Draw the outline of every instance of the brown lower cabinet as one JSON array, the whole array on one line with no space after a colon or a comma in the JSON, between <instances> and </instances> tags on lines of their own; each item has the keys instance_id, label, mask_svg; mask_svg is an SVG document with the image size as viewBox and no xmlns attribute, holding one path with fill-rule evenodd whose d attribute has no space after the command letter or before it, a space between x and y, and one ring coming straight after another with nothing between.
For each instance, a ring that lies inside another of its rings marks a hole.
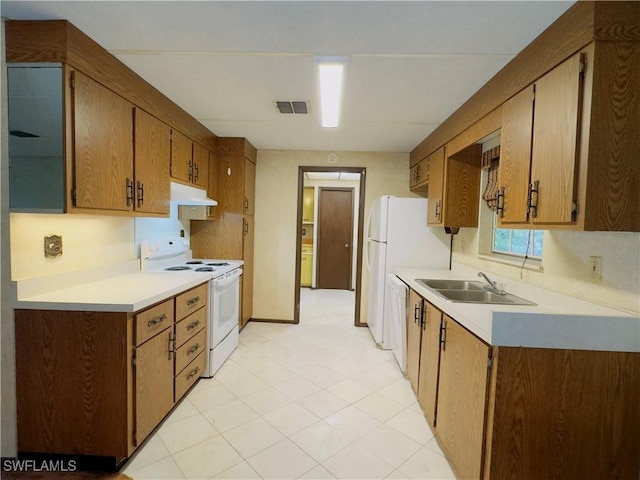
<instances>
[{"instance_id":1,"label":"brown lower cabinet","mask_svg":"<svg viewBox=\"0 0 640 480\"><path fill-rule=\"evenodd\" d=\"M138 312L93 312L87 311L15 310L18 451L25 453L87 455L114 458L116 464L130 456L197 380L205 367L206 317L208 298L208 284L204 284ZM181 346L176 341L177 332L180 336Z\"/></svg>"},{"instance_id":2,"label":"brown lower cabinet","mask_svg":"<svg viewBox=\"0 0 640 480\"><path fill-rule=\"evenodd\" d=\"M440 445L459 479L636 479L640 477L640 353L493 346L487 344L411 290L408 317L408 333L412 327L415 307L422 326L419 358L412 360L418 371L417 397Z\"/></svg>"}]
</instances>

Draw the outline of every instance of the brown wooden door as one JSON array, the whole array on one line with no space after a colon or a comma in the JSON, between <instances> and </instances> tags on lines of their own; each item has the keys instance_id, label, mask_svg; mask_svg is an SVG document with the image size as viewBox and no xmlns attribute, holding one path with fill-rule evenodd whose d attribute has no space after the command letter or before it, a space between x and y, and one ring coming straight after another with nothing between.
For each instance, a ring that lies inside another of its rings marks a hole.
<instances>
[{"instance_id":1,"label":"brown wooden door","mask_svg":"<svg viewBox=\"0 0 640 480\"><path fill-rule=\"evenodd\" d=\"M174 394L174 363L173 354L169 354L170 336L173 332L173 326L136 348L135 373L134 379L135 385L135 420L136 444L139 445L158 424L173 406Z\"/></svg>"},{"instance_id":2,"label":"brown wooden door","mask_svg":"<svg viewBox=\"0 0 640 480\"><path fill-rule=\"evenodd\" d=\"M420 354L421 344L421 330L423 310L423 299L415 291L410 290L409 302L407 312L407 362L406 373L414 392L418 392L419 384Z\"/></svg>"},{"instance_id":3,"label":"brown wooden door","mask_svg":"<svg viewBox=\"0 0 640 480\"><path fill-rule=\"evenodd\" d=\"M192 161L193 149L192 141L187 137L178 131L173 130L171 136L171 177L184 182L191 183L192 177Z\"/></svg>"},{"instance_id":4,"label":"brown wooden door","mask_svg":"<svg viewBox=\"0 0 640 480\"><path fill-rule=\"evenodd\" d=\"M575 185L577 150L577 137L578 133L582 78L581 69L582 62L581 54L576 54L538 80L535 85L535 96L531 177L532 183L539 181L538 194L533 196L538 209L532 210L530 221L534 223L546 224L567 223L572 222L573 203L575 199Z\"/></svg>"},{"instance_id":5,"label":"brown wooden door","mask_svg":"<svg viewBox=\"0 0 640 480\"><path fill-rule=\"evenodd\" d=\"M438 394L436 433L440 439L445 454L455 466L460 478L481 478L486 400L489 376L487 366L489 347L450 318L444 315L444 343L441 352Z\"/></svg>"},{"instance_id":6,"label":"brown wooden door","mask_svg":"<svg viewBox=\"0 0 640 480\"><path fill-rule=\"evenodd\" d=\"M533 130L533 115L534 87L532 85L507 101L502 108L502 119L501 142L499 174L499 188L504 188L504 196L500 201L503 208L498 215L498 220L501 225L508 224L526 223L528 219L528 188L530 179L531 147Z\"/></svg>"},{"instance_id":7,"label":"brown wooden door","mask_svg":"<svg viewBox=\"0 0 640 480\"><path fill-rule=\"evenodd\" d=\"M133 105L124 99L78 71L74 71L74 95L73 99L74 119L74 128L75 200L74 205L81 208L128 211L133 208Z\"/></svg>"},{"instance_id":8,"label":"brown wooden door","mask_svg":"<svg viewBox=\"0 0 640 480\"><path fill-rule=\"evenodd\" d=\"M241 327L244 326L252 316L253 298L253 272L254 250L254 217L249 216L245 216L243 220L243 225L244 229L243 236L243 261L244 259L243 272L242 299Z\"/></svg>"},{"instance_id":9,"label":"brown wooden door","mask_svg":"<svg viewBox=\"0 0 640 480\"><path fill-rule=\"evenodd\" d=\"M440 331L442 316L442 312L432 305L425 301L424 304L424 318L422 336L420 347L420 366L418 380L418 393L417 398L431 426L435 424L438 377L440 357Z\"/></svg>"},{"instance_id":10,"label":"brown wooden door","mask_svg":"<svg viewBox=\"0 0 640 480\"><path fill-rule=\"evenodd\" d=\"M137 212L169 215L170 183L169 179L170 173L171 143L170 138L171 134L170 127L141 109L135 108L135 137L134 141L135 163L136 200L134 208Z\"/></svg>"},{"instance_id":11,"label":"brown wooden door","mask_svg":"<svg viewBox=\"0 0 640 480\"><path fill-rule=\"evenodd\" d=\"M445 169L445 149L443 147L428 157L428 170L429 174L428 189L428 206L427 221L428 225L443 225L443 212L444 204L443 197Z\"/></svg>"},{"instance_id":12,"label":"brown wooden door","mask_svg":"<svg viewBox=\"0 0 640 480\"><path fill-rule=\"evenodd\" d=\"M333 289L351 289L352 242L353 234L353 188L321 187L319 191L318 230L318 288Z\"/></svg>"}]
</instances>

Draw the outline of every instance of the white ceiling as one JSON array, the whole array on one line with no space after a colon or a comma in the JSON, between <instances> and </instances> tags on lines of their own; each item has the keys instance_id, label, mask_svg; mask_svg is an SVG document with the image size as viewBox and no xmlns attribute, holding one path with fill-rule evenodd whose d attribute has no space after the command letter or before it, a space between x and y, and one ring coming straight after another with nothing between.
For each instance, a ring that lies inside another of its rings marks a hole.
<instances>
[{"instance_id":1,"label":"white ceiling","mask_svg":"<svg viewBox=\"0 0 640 480\"><path fill-rule=\"evenodd\" d=\"M0 14L8 19L67 19L219 136L243 136L259 149L408 152L569 7L573 1L345 1L1 1ZM320 126L314 55L348 55L342 122L337 129L324 129ZM274 106L274 100L309 100L310 115L281 115Z\"/></svg>"}]
</instances>

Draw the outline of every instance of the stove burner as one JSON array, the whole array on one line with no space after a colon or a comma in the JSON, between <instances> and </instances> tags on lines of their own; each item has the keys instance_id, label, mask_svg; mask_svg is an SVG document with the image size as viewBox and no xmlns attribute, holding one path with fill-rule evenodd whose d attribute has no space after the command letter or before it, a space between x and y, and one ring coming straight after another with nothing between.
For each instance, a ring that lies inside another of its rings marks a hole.
<instances>
[{"instance_id":1,"label":"stove burner","mask_svg":"<svg viewBox=\"0 0 640 480\"><path fill-rule=\"evenodd\" d=\"M196 268L195 271L200 272L211 272L215 270L214 268L210 267L198 267L200 268Z\"/></svg>"},{"instance_id":2,"label":"stove burner","mask_svg":"<svg viewBox=\"0 0 640 480\"><path fill-rule=\"evenodd\" d=\"M207 263L207 265L216 266L226 266L230 265L229 263L225 262L218 262L214 263Z\"/></svg>"},{"instance_id":3,"label":"stove burner","mask_svg":"<svg viewBox=\"0 0 640 480\"><path fill-rule=\"evenodd\" d=\"M189 265L194 265L203 264L203 261L198 260L195 260L191 261L187 261L186 264Z\"/></svg>"},{"instance_id":4,"label":"stove burner","mask_svg":"<svg viewBox=\"0 0 640 480\"><path fill-rule=\"evenodd\" d=\"M171 267L168 267L163 270L170 271L178 271L191 270L191 268L187 266L175 266Z\"/></svg>"}]
</instances>

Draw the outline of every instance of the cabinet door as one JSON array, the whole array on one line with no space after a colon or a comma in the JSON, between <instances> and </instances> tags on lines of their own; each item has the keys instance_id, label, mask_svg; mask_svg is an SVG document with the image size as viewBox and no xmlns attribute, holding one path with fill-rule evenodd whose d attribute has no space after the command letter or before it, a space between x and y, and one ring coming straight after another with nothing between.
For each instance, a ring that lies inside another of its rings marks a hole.
<instances>
[{"instance_id":1,"label":"cabinet door","mask_svg":"<svg viewBox=\"0 0 640 480\"><path fill-rule=\"evenodd\" d=\"M427 224L435 226L442 225L444 216L443 211L444 207L443 202L444 180L445 174L445 151L443 147L428 157L429 178L428 193L428 203Z\"/></svg>"},{"instance_id":2,"label":"cabinet door","mask_svg":"<svg viewBox=\"0 0 640 480\"><path fill-rule=\"evenodd\" d=\"M216 154L213 152L209 152L209 166L208 173L209 171L208 190L208 197L214 200L218 201L218 160ZM219 206L213 206L207 208L208 214L208 219L213 220L218 219L218 214Z\"/></svg>"},{"instance_id":3,"label":"cabinet door","mask_svg":"<svg viewBox=\"0 0 640 480\"><path fill-rule=\"evenodd\" d=\"M488 369L489 347L445 314L444 319L443 342L441 351L438 393L436 434L439 438L445 454L456 467L457 472L461 478L481 478L486 402L488 383Z\"/></svg>"},{"instance_id":4,"label":"cabinet door","mask_svg":"<svg viewBox=\"0 0 640 480\"><path fill-rule=\"evenodd\" d=\"M429 167L428 158L424 158L410 170L410 190L415 191L422 191L428 183L429 179Z\"/></svg>"},{"instance_id":5,"label":"cabinet door","mask_svg":"<svg viewBox=\"0 0 640 480\"><path fill-rule=\"evenodd\" d=\"M244 208L243 202L244 200L244 157L236 155L231 155L227 154L218 159L219 164L218 169L219 173L218 186L218 200L220 211L220 215L230 213L242 215Z\"/></svg>"},{"instance_id":6,"label":"cabinet door","mask_svg":"<svg viewBox=\"0 0 640 480\"><path fill-rule=\"evenodd\" d=\"M135 137L134 141L135 157L135 178L136 200L134 209L138 212L169 215L170 188L171 132L170 127L141 109L135 108Z\"/></svg>"},{"instance_id":7,"label":"cabinet door","mask_svg":"<svg viewBox=\"0 0 640 480\"><path fill-rule=\"evenodd\" d=\"M193 143L193 157L192 178L192 182L199 187L208 188L209 176L209 151L204 147L196 143Z\"/></svg>"},{"instance_id":8,"label":"cabinet door","mask_svg":"<svg viewBox=\"0 0 640 480\"><path fill-rule=\"evenodd\" d=\"M541 224L570 223L573 219L573 207L576 197L575 193L577 148L577 137L582 89L582 54L578 53L535 82L535 97L531 177L534 187L538 181L538 193L532 197L532 203L538 206L531 211L531 222Z\"/></svg>"},{"instance_id":9,"label":"cabinet door","mask_svg":"<svg viewBox=\"0 0 640 480\"><path fill-rule=\"evenodd\" d=\"M424 317L420 355L420 363L418 387L418 393L417 398L431 426L435 425L436 411L436 405L440 356L440 332L442 316L442 312L424 300Z\"/></svg>"},{"instance_id":10,"label":"cabinet door","mask_svg":"<svg viewBox=\"0 0 640 480\"><path fill-rule=\"evenodd\" d=\"M532 85L502 104L502 120L499 177L499 188L504 188L499 206L498 219L501 225L509 224L524 223L528 222L528 186L529 188L533 118L534 86Z\"/></svg>"},{"instance_id":11,"label":"cabinet door","mask_svg":"<svg viewBox=\"0 0 640 480\"><path fill-rule=\"evenodd\" d=\"M171 177L181 181L191 183L192 179L192 161L193 149L192 141L187 137L178 131L172 129L171 138L171 170L170 175Z\"/></svg>"},{"instance_id":12,"label":"cabinet door","mask_svg":"<svg viewBox=\"0 0 640 480\"><path fill-rule=\"evenodd\" d=\"M243 219L243 258L244 262L243 269L243 274L241 326L245 325L252 315L253 303L253 273L254 251L254 218L246 215Z\"/></svg>"},{"instance_id":13,"label":"cabinet door","mask_svg":"<svg viewBox=\"0 0 640 480\"><path fill-rule=\"evenodd\" d=\"M133 106L129 102L78 71L74 71L72 79L73 89L74 133L74 206L81 208L128 211L133 207Z\"/></svg>"},{"instance_id":14,"label":"cabinet door","mask_svg":"<svg viewBox=\"0 0 640 480\"><path fill-rule=\"evenodd\" d=\"M303 190L303 217L302 221L306 223L314 223L314 187L305 187Z\"/></svg>"},{"instance_id":15,"label":"cabinet door","mask_svg":"<svg viewBox=\"0 0 640 480\"><path fill-rule=\"evenodd\" d=\"M409 304L407 311L407 366L406 373L413 389L417 394L419 387L420 351L421 334L423 310L423 300L415 291L410 290Z\"/></svg>"},{"instance_id":16,"label":"cabinet door","mask_svg":"<svg viewBox=\"0 0 640 480\"><path fill-rule=\"evenodd\" d=\"M254 215L255 207L255 180L256 166L249 159L245 157L244 162L244 215Z\"/></svg>"},{"instance_id":17,"label":"cabinet door","mask_svg":"<svg viewBox=\"0 0 640 480\"><path fill-rule=\"evenodd\" d=\"M300 282L301 286L306 287L310 287L312 283L312 255L304 252L301 255L301 277Z\"/></svg>"},{"instance_id":18,"label":"cabinet door","mask_svg":"<svg viewBox=\"0 0 640 480\"><path fill-rule=\"evenodd\" d=\"M173 329L169 328L136 348L135 371L134 381L135 385L135 436L136 446L140 444L157 425L173 406L173 393L174 377L173 373L174 363L173 355L170 349Z\"/></svg>"}]
</instances>

